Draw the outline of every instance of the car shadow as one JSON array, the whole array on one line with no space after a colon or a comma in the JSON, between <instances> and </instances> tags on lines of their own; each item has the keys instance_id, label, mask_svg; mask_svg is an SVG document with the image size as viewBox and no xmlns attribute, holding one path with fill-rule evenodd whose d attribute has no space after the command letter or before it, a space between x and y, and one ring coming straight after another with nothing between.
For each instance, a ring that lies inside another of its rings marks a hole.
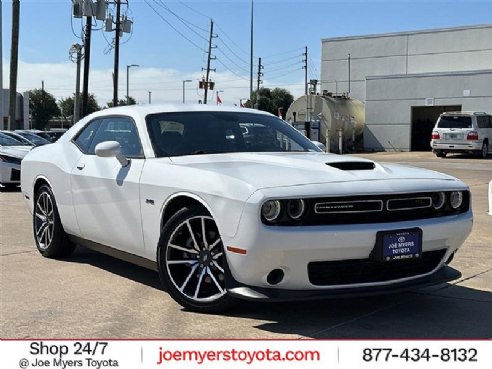
<instances>
[{"instance_id":1,"label":"car shadow","mask_svg":"<svg viewBox=\"0 0 492 369\"><path fill-rule=\"evenodd\" d=\"M409 338L457 339L492 338L492 293L458 285L447 283L410 292L389 295L312 301L290 302L263 302L241 301L231 310L217 315L210 314L208 319L232 318L259 321L253 328L263 332L290 335L297 335L303 338L334 339L347 339L360 338L364 339ZM161 290L158 273L79 246L72 256L64 261L88 264L150 287ZM182 308L182 314L199 314ZM237 338L242 338L241 333L237 332Z\"/></svg>"}]
</instances>

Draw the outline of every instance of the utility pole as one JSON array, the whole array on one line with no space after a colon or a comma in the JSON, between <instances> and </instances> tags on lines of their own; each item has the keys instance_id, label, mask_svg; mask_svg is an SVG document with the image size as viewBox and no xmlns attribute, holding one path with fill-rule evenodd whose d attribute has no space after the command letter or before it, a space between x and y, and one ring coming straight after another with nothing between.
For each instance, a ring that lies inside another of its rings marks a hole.
<instances>
[{"instance_id":1,"label":"utility pole","mask_svg":"<svg viewBox=\"0 0 492 369\"><path fill-rule=\"evenodd\" d=\"M88 90L89 82L90 60L91 42L92 20L92 16L86 16L86 23L84 39L84 65L83 88L82 97L82 117L88 116L88 97L89 95Z\"/></svg>"},{"instance_id":2,"label":"utility pole","mask_svg":"<svg viewBox=\"0 0 492 369\"><path fill-rule=\"evenodd\" d=\"M17 84L18 62L19 29L20 9L20 0L12 0L12 26L11 47L10 70L9 112L8 125L8 131L15 127L16 121Z\"/></svg>"},{"instance_id":3,"label":"utility pole","mask_svg":"<svg viewBox=\"0 0 492 369\"><path fill-rule=\"evenodd\" d=\"M261 77L263 76L262 69L264 68L262 64L261 57L258 60L258 65L257 80L257 84L256 101L254 105L254 108L258 109L259 105L260 89L260 85L262 82Z\"/></svg>"},{"instance_id":4,"label":"utility pole","mask_svg":"<svg viewBox=\"0 0 492 369\"><path fill-rule=\"evenodd\" d=\"M115 108L118 104L118 76L119 60L120 38L120 32L121 22L120 18L121 14L121 0L115 0L116 4L116 17L115 40L115 52L114 61L113 84L113 105Z\"/></svg>"},{"instance_id":5,"label":"utility pole","mask_svg":"<svg viewBox=\"0 0 492 369\"><path fill-rule=\"evenodd\" d=\"M251 0L251 23L250 32L251 30L250 39L250 101L252 101L253 97L253 51L254 31L254 22L253 18L254 14L254 4L253 0Z\"/></svg>"},{"instance_id":6,"label":"utility pole","mask_svg":"<svg viewBox=\"0 0 492 369\"><path fill-rule=\"evenodd\" d=\"M82 55L82 46L76 43L72 45L69 51L70 56L71 60L76 62L76 80L75 97L74 102L73 121L74 125L80 118L80 74Z\"/></svg>"},{"instance_id":7,"label":"utility pole","mask_svg":"<svg viewBox=\"0 0 492 369\"><path fill-rule=\"evenodd\" d=\"M213 34L213 20L211 20L211 24L209 42L208 54L207 63L206 74L204 97L204 104L207 104L208 90L210 86L208 85L210 84L209 79L210 71L214 71L215 72L216 70L210 68L211 60L216 60L214 59L216 58L211 56L211 52L212 48L216 48L212 45L212 39L216 37L217 36Z\"/></svg>"},{"instance_id":8,"label":"utility pole","mask_svg":"<svg viewBox=\"0 0 492 369\"><path fill-rule=\"evenodd\" d=\"M302 67L305 71L305 95L308 95L308 56L308 48L306 45L305 50L306 51L302 54L304 58L303 60L304 64L304 66Z\"/></svg>"},{"instance_id":9,"label":"utility pole","mask_svg":"<svg viewBox=\"0 0 492 369\"><path fill-rule=\"evenodd\" d=\"M350 73L351 71L351 57L349 52L348 57L348 95L350 95L350 88L351 86L350 87L351 77Z\"/></svg>"}]
</instances>

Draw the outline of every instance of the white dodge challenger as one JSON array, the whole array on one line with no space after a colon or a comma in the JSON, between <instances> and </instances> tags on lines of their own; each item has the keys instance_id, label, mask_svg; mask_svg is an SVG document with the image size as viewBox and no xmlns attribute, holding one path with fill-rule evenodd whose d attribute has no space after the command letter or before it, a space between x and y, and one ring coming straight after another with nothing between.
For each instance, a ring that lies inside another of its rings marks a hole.
<instances>
[{"instance_id":1,"label":"white dodge challenger","mask_svg":"<svg viewBox=\"0 0 492 369\"><path fill-rule=\"evenodd\" d=\"M33 215L34 240L40 253L45 257L60 258L69 256L77 245L82 245L158 271L163 286L174 299L186 308L206 312L220 311L232 305L238 298L260 300L314 299L394 292L449 281L459 277L460 273L447 265L472 230L471 196L467 186L455 178L432 171L397 165L382 165L362 158L326 154L287 123L268 113L249 109L206 106L158 106L151 105L113 108L94 113L76 124L54 144L44 146L30 152L22 162L21 180L22 192Z\"/></svg>"}]
</instances>

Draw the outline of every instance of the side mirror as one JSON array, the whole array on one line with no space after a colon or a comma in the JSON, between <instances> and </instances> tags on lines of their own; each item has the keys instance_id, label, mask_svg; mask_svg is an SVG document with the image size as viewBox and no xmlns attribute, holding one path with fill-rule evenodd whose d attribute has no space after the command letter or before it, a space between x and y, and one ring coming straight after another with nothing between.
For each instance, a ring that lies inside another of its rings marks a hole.
<instances>
[{"instance_id":1,"label":"side mirror","mask_svg":"<svg viewBox=\"0 0 492 369\"><path fill-rule=\"evenodd\" d=\"M96 156L101 157L115 157L123 167L127 166L129 164L129 160L121 153L121 146L119 142L115 141L105 141L96 145L95 152Z\"/></svg>"}]
</instances>

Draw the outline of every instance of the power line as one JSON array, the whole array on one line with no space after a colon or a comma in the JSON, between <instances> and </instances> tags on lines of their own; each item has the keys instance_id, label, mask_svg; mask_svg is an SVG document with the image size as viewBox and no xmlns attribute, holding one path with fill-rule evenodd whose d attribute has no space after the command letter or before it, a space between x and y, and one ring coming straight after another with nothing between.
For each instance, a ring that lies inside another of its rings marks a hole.
<instances>
[{"instance_id":1,"label":"power line","mask_svg":"<svg viewBox=\"0 0 492 369\"><path fill-rule=\"evenodd\" d=\"M221 50L217 48L217 51L220 53L228 60L238 68L243 71L247 73L249 73L249 70L248 70L234 62L228 55Z\"/></svg>"},{"instance_id":2,"label":"power line","mask_svg":"<svg viewBox=\"0 0 492 369\"><path fill-rule=\"evenodd\" d=\"M166 19L165 19L163 15L156 10L147 0L143 0L156 14L158 16L166 23L177 33L191 44L201 51L205 53L207 51L203 49L180 31Z\"/></svg>"},{"instance_id":3,"label":"power line","mask_svg":"<svg viewBox=\"0 0 492 369\"><path fill-rule=\"evenodd\" d=\"M202 28L183 18L170 9L166 4L164 4L162 0L154 0L155 3L162 8L170 13L179 20L182 24L199 37L206 41L207 41L207 38L190 27L190 25L202 31L207 32L209 32L203 28Z\"/></svg>"}]
</instances>

